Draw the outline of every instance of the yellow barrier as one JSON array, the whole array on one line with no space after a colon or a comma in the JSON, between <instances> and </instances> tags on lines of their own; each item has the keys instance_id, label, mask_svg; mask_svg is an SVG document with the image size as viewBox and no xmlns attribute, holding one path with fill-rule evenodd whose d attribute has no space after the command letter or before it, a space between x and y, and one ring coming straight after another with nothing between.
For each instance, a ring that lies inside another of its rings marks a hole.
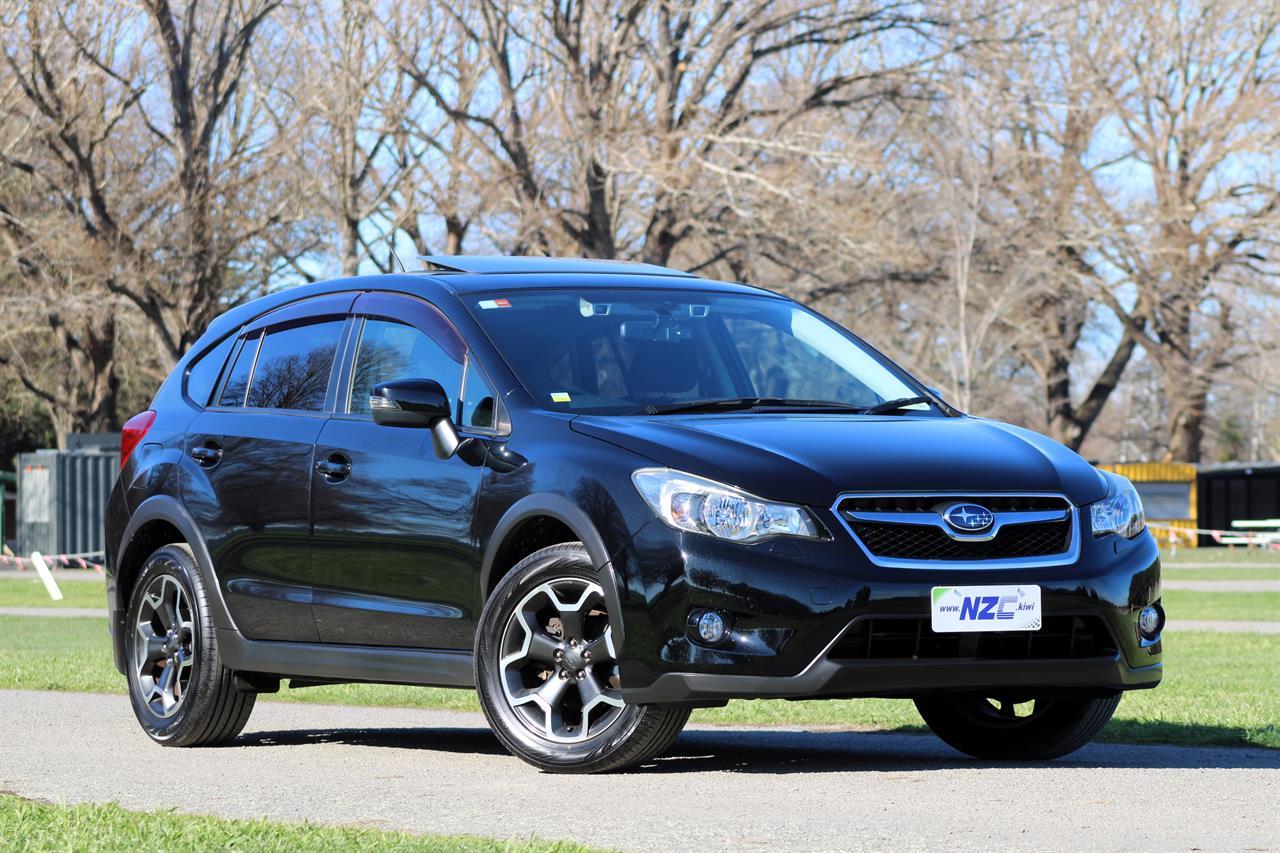
<instances>
[{"instance_id":1,"label":"yellow barrier","mask_svg":"<svg viewBox=\"0 0 1280 853\"><path fill-rule=\"evenodd\" d=\"M1152 532L1162 544L1198 547L1198 538L1194 533L1178 531L1194 531L1198 526L1197 465L1188 463L1145 462L1104 464L1097 467L1125 477L1135 483L1189 483L1189 504L1187 517L1175 519L1147 518L1153 524Z\"/></svg>"}]
</instances>

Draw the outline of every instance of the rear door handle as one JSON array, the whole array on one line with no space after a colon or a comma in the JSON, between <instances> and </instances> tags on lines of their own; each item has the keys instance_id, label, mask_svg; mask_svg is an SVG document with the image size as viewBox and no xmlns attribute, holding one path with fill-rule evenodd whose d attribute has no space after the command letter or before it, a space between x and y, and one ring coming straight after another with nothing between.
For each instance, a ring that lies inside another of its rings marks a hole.
<instances>
[{"instance_id":1,"label":"rear door handle","mask_svg":"<svg viewBox=\"0 0 1280 853\"><path fill-rule=\"evenodd\" d=\"M211 467L217 464L220 460L224 451L213 442L207 442L206 444L193 447L190 451L190 456L199 464L204 467Z\"/></svg>"},{"instance_id":2,"label":"rear door handle","mask_svg":"<svg viewBox=\"0 0 1280 853\"><path fill-rule=\"evenodd\" d=\"M350 474L352 466L350 459L340 453L332 453L328 458L315 462L315 469L329 482L338 482L346 479Z\"/></svg>"}]
</instances>

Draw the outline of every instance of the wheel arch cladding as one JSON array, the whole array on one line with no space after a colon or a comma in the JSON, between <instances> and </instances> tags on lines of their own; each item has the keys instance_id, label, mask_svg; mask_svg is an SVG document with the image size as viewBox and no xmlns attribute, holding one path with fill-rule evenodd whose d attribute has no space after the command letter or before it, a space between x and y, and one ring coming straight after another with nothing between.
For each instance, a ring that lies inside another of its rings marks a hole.
<instances>
[{"instance_id":1,"label":"wheel arch cladding","mask_svg":"<svg viewBox=\"0 0 1280 853\"><path fill-rule=\"evenodd\" d=\"M235 628L222 597L207 549L194 521L176 498L166 495L156 495L142 502L132 514L117 550L118 557L114 576L108 576L108 602L111 612L113 648L117 669L124 671L122 622L134 584L148 557L158 548L168 544L185 544L190 547L203 580L214 623L219 628Z\"/></svg>"},{"instance_id":2,"label":"wheel arch cladding","mask_svg":"<svg viewBox=\"0 0 1280 853\"><path fill-rule=\"evenodd\" d=\"M127 607L134 586L144 564L149 556L162 546L170 544L186 544L186 538L182 531L169 520L162 518L153 518L145 522L134 532L120 552L116 575L116 597L117 605L121 610Z\"/></svg>"},{"instance_id":3,"label":"wheel arch cladding","mask_svg":"<svg viewBox=\"0 0 1280 853\"><path fill-rule=\"evenodd\" d=\"M593 567L599 571L610 611L617 615L613 625L620 644L623 630L617 581L604 540L587 514L567 498L553 494L528 495L511 506L497 523L485 549L481 564L480 593L485 601L503 577L523 558L546 546L572 541L581 541L591 558Z\"/></svg>"}]
</instances>

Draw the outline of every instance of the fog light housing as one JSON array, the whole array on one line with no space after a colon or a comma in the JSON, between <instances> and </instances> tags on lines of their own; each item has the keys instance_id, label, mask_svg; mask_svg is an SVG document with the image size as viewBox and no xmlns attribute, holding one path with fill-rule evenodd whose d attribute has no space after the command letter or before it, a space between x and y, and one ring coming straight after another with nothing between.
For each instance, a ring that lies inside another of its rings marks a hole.
<instances>
[{"instance_id":1,"label":"fog light housing","mask_svg":"<svg viewBox=\"0 0 1280 853\"><path fill-rule=\"evenodd\" d=\"M1162 626L1162 616L1159 609L1154 606L1147 606L1140 611L1138 619L1138 627L1142 637L1149 640L1155 638L1159 633Z\"/></svg>"},{"instance_id":2,"label":"fog light housing","mask_svg":"<svg viewBox=\"0 0 1280 853\"><path fill-rule=\"evenodd\" d=\"M713 644L723 641L727 634L727 626L723 617L715 611L705 611L697 617L696 626L696 632L699 639L706 643Z\"/></svg>"}]
</instances>

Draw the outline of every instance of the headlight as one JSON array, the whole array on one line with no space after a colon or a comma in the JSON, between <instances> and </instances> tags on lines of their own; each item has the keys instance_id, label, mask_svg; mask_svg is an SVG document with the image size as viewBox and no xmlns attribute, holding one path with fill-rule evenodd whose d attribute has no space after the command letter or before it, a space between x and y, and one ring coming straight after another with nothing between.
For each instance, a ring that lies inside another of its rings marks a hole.
<instances>
[{"instance_id":1,"label":"headlight","mask_svg":"<svg viewBox=\"0 0 1280 853\"><path fill-rule=\"evenodd\" d=\"M817 538L821 535L816 521L806 509L796 505L766 501L727 485L667 468L649 468L635 471L631 477L640 493L663 521L675 528L741 542L750 542L777 535Z\"/></svg>"},{"instance_id":2,"label":"headlight","mask_svg":"<svg viewBox=\"0 0 1280 853\"><path fill-rule=\"evenodd\" d=\"M1103 472L1111 486L1109 496L1093 504L1091 508L1091 524L1094 536L1099 537L1110 534L1120 534L1130 539L1145 530L1145 517L1140 497L1131 483L1126 478L1107 472Z\"/></svg>"}]
</instances>

